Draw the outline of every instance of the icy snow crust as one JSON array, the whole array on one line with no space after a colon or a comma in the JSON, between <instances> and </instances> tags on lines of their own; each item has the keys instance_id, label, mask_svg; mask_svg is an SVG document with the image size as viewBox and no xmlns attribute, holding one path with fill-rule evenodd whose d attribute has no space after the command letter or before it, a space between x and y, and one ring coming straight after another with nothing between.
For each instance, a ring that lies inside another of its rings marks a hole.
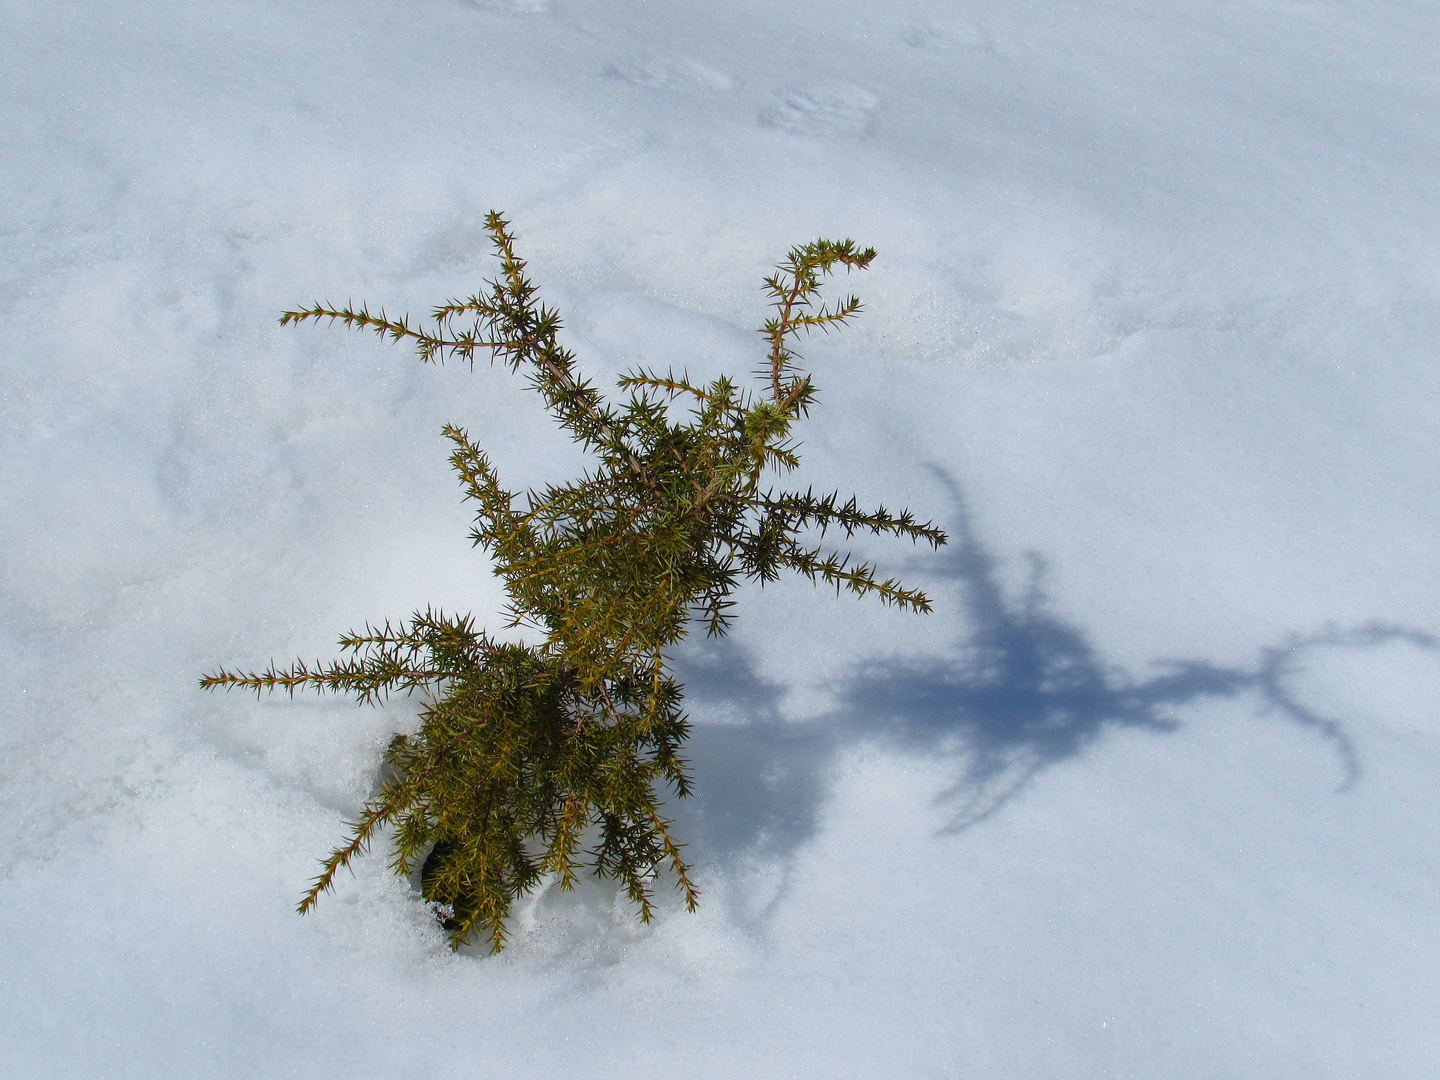
<instances>
[{"instance_id":1,"label":"icy snow crust","mask_svg":"<svg viewBox=\"0 0 1440 1080\"><path fill-rule=\"evenodd\" d=\"M1204 2L461 0L5 2L0 50L1 547L0 1070L6 1077L1296 1077L1420 1077L1440 1067L1437 782L1440 777L1440 446L1439 6L1374 0ZM495 623L499 591L474 551L439 426L466 424L514 486L572 474L583 463L503 370L430 369L373 338L275 324L282 308L327 297L420 312L490 273L480 215L503 208L586 369L604 382L638 360L705 373L754 367L763 275L793 242L848 235L879 248L861 327L808 349L824 404L805 432L806 482L933 513L955 536L938 557L884 544L865 550L937 596L933 617L897 616L793 584L744 593L735 637L686 652L699 797L677 809L706 893L697 917L672 907L642 931L606 887L538 897L502 958L452 954L413 891L372 857L307 919L292 913L301 890L370 789L387 733L413 722L414 707L205 696L195 680L209 666L331 655L339 631L435 603Z\"/></svg>"}]
</instances>

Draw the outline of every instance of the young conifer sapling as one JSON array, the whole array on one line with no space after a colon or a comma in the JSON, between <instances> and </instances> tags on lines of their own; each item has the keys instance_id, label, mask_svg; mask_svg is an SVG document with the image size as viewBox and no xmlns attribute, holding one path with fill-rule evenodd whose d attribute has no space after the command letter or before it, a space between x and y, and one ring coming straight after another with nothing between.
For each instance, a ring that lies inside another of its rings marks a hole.
<instances>
[{"instance_id":1,"label":"young conifer sapling","mask_svg":"<svg viewBox=\"0 0 1440 1080\"><path fill-rule=\"evenodd\" d=\"M458 426L443 429L465 497L477 504L473 543L489 551L508 598L509 623L539 635L533 645L497 641L466 617L432 610L342 636L340 660L247 672L219 668L200 679L204 688L335 692L372 704L395 692L417 692L424 702L417 734L394 736L387 751L387 777L298 905L304 914L383 830L392 830L391 868L405 876L420 868L423 896L435 904L454 946L479 939L500 951L513 903L551 875L569 889L583 870L622 882L642 921L652 918L655 874L667 865L689 910L699 896L662 804L665 790L684 798L692 788L682 749L689 728L670 654L696 622L722 636L730 625L733 592L743 580L774 581L783 570L916 613L931 609L925 594L804 536L823 538L827 532L893 534L941 546L946 534L906 512L860 509L854 497L773 489L766 478L799 466L792 430L816 402L816 386L796 365L799 336L841 325L860 311L856 296L828 306L819 301L821 282L838 268L864 269L876 252L822 239L793 249L765 283L772 313L760 331L769 346L755 392L725 377L697 386L687 374L636 369L619 380L622 400L609 400L577 373L574 355L559 342L560 317L538 299L505 218L492 211L485 221L501 270L481 293L439 306L428 324L322 303L282 315L284 325L323 319L413 343L423 361L498 359L525 378L555 420L591 456L593 467L575 481L521 494L505 488L484 451Z\"/></svg>"}]
</instances>

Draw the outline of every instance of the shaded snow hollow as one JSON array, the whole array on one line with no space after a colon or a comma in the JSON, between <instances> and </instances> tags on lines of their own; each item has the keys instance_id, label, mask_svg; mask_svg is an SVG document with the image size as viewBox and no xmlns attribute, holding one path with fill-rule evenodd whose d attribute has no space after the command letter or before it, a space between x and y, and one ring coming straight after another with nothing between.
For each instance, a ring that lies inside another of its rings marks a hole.
<instances>
[{"instance_id":1,"label":"shaded snow hollow","mask_svg":"<svg viewBox=\"0 0 1440 1080\"><path fill-rule=\"evenodd\" d=\"M1429 2L1259 0L1136 2L505 0L0 2L0 8L0 314L4 314L0 731L0 1072L9 1077L258 1077L1411 1078L1440 1072L1437 784L1440 778L1439 217L1440 8ZM527 904L504 956L453 955L413 890L372 857L308 918L292 913L299 894L372 785L385 739L414 709L201 695L195 679L213 665L332 655L339 631L434 603L494 623L500 595L467 530L439 427L466 424L514 486L572 474L582 463L505 371L423 368L404 350L336 330L278 328L279 310L320 297L419 312L490 274L480 216L502 208L585 369L603 383L634 362L745 372L759 357L760 279L794 242L847 235L879 249L859 327L808 347L823 403L805 430L805 483L933 514L955 537L938 556L884 543L862 549L937 596L928 619L885 612L793 583L744 593L733 638L685 650L698 796L676 810L706 895L698 916L670 904L647 930L602 886Z\"/></svg>"}]
</instances>

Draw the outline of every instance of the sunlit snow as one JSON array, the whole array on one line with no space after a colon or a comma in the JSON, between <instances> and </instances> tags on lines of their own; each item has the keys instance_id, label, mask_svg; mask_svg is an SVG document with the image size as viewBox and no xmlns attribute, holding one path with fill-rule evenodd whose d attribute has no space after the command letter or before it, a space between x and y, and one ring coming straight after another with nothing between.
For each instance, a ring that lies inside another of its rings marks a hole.
<instances>
[{"instance_id":1,"label":"sunlit snow","mask_svg":"<svg viewBox=\"0 0 1440 1080\"><path fill-rule=\"evenodd\" d=\"M1414 1078L1440 1074L1440 170L1440 7L1427 0L794 0L32 0L0 0L0 501L0 1077L1014 1078ZM293 905L374 784L385 742L415 708L202 694L202 670L333 655L340 631L435 604L497 625L502 595L475 551L440 426L464 424L514 488L571 475L585 464L506 370L427 367L375 337L276 322L283 308L329 298L420 314L492 273L481 215L501 208L588 374L603 384L634 363L746 373L763 353L761 279L793 243L847 235L881 253L852 287L867 303L858 326L805 347L820 390L799 481L934 517L953 537L942 553L868 542L860 550L937 598L923 619L789 582L742 593L733 637L685 647L698 796L674 808L705 895L693 917L673 901L644 929L610 886L545 891L524 906L504 955L453 954L419 896L372 855L306 918Z\"/></svg>"}]
</instances>

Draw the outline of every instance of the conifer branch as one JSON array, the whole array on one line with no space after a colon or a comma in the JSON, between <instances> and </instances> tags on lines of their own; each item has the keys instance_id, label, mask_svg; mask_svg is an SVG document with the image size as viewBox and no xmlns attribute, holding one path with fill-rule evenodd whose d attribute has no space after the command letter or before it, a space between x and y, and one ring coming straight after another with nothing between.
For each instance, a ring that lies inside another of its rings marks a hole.
<instances>
[{"instance_id":1,"label":"conifer branch","mask_svg":"<svg viewBox=\"0 0 1440 1080\"><path fill-rule=\"evenodd\" d=\"M764 283L772 313L761 328L770 348L760 375L766 393L742 392L728 376L698 386L687 373L636 368L619 380L620 401L611 401L578 375L574 355L559 342L560 315L540 302L504 217L492 211L485 222L501 272L474 295L437 306L425 325L353 305L316 304L283 314L282 325L325 320L414 345L423 362L489 358L524 376L559 427L596 458L593 468L575 481L521 494L505 488L485 452L457 425L443 428L463 495L477 509L471 540L489 551L505 589L510 625L537 629L543 639L531 645L496 642L464 617L431 610L341 636L342 659L245 672L220 667L200 679L203 688L348 694L373 704L396 692L424 692L418 732L392 738L386 756L391 775L326 860L299 908L308 912L382 829L393 825L390 867L401 875L420 869L423 896L435 905L454 946L477 940L502 949L513 904L551 874L564 890L574 886L582 869L620 883L643 922L655 917L654 877L667 867L688 910L700 896L661 802L665 789L680 799L692 793L689 767L680 752L689 731L681 688L671 675L670 649L698 622L713 636L729 631L734 592L745 579L766 583L786 571L906 610L929 611L929 598L844 553L802 543L804 532L892 535L939 547L947 536L930 522L830 494L762 491L761 477L800 466L792 430L818 400L812 379L796 368L798 337L842 326L862 309L854 295L827 306L819 297L823 281L839 269L864 270L876 254L849 241L820 240L794 248ZM671 402L687 400L689 417L671 417Z\"/></svg>"},{"instance_id":2,"label":"conifer branch","mask_svg":"<svg viewBox=\"0 0 1440 1080\"><path fill-rule=\"evenodd\" d=\"M351 841L333 850L329 857L322 861L322 873L315 878L310 889L297 906L297 913L304 915L315 906L320 895L333 889L333 879L340 868L347 867L354 858L367 852L375 831L393 816L393 811L384 799L367 804L359 820L348 825L351 831Z\"/></svg>"}]
</instances>

